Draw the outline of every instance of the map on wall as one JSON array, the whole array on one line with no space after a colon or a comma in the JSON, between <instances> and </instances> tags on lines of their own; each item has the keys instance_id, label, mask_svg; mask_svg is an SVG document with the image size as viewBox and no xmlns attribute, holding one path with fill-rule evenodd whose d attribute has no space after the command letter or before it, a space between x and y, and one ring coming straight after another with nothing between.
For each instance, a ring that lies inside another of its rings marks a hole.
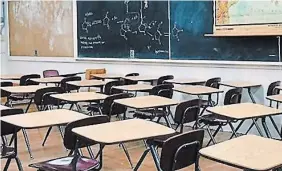
<instances>
[{"instance_id":1,"label":"map on wall","mask_svg":"<svg viewBox=\"0 0 282 171\"><path fill-rule=\"evenodd\" d=\"M235 25L246 25L267 24L273 24L282 23L282 1L280 0L262 0L258 1L244 0L216 0L215 7L215 19L216 17L215 24L216 26Z\"/></svg>"}]
</instances>

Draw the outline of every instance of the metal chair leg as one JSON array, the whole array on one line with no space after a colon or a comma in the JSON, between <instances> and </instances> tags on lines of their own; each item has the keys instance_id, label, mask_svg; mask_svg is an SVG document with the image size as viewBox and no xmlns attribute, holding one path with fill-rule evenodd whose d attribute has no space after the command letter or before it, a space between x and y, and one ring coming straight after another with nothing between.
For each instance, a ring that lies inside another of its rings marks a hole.
<instances>
[{"instance_id":1,"label":"metal chair leg","mask_svg":"<svg viewBox=\"0 0 282 171\"><path fill-rule=\"evenodd\" d=\"M52 129L52 127L49 127L46 134L42 144L42 146L44 146L47 139Z\"/></svg>"},{"instance_id":2,"label":"metal chair leg","mask_svg":"<svg viewBox=\"0 0 282 171\"><path fill-rule=\"evenodd\" d=\"M15 157L15 158L19 171L23 171L23 168L21 163L18 157Z\"/></svg>"},{"instance_id":3,"label":"metal chair leg","mask_svg":"<svg viewBox=\"0 0 282 171\"><path fill-rule=\"evenodd\" d=\"M3 171L8 171L8 168L10 164L11 160L11 158L8 158L7 160Z\"/></svg>"},{"instance_id":4,"label":"metal chair leg","mask_svg":"<svg viewBox=\"0 0 282 171\"><path fill-rule=\"evenodd\" d=\"M158 159L156 150L155 149L152 145L149 146L154 162L156 167L158 171L159 171L163 170L160 168L160 164Z\"/></svg>"},{"instance_id":5,"label":"metal chair leg","mask_svg":"<svg viewBox=\"0 0 282 171\"><path fill-rule=\"evenodd\" d=\"M264 118L266 117L262 118L262 125L267 137L268 138L272 138L271 134L265 121L266 118Z\"/></svg>"},{"instance_id":6,"label":"metal chair leg","mask_svg":"<svg viewBox=\"0 0 282 171\"><path fill-rule=\"evenodd\" d=\"M219 131L219 130L223 127L219 126L218 127L215 131L212 136L213 137L215 137ZM211 138L207 144L208 147L209 145L212 141L212 138Z\"/></svg>"},{"instance_id":7,"label":"metal chair leg","mask_svg":"<svg viewBox=\"0 0 282 171\"><path fill-rule=\"evenodd\" d=\"M215 143L216 145L216 140L215 139L212 135L211 131L209 127L209 124L207 127L207 131L214 145Z\"/></svg>"},{"instance_id":8,"label":"metal chair leg","mask_svg":"<svg viewBox=\"0 0 282 171\"><path fill-rule=\"evenodd\" d=\"M61 126L58 126L59 131L62 138L63 140L64 138L64 132Z\"/></svg>"},{"instance_id":9,"label":"metal chair leg","mask_svg":"<svg viewBox=\"0 0 282 171\"><path fill-rule=\"evenodd\" d=\"M33 159L33 157L31 151L29 140L27 133L25 129L22 129L22 130L24 137L27 148L30 155L30 158Z\"/></svg>"},{"instance_id":10,"label":"metal chair leg","mask_svg":"<svg viewBox=\"0 0 282 171\"><path fill-rule=\"evenodd\" d=\"M7 142L7 137L5 136L1 136L2 140L2 144L7 145L8 141Z\"/></svg>"},{"instance_id":11,"label":"metal chair leg","mask_svg":"<svg viewBox=\"0 0 282 171\"><path fill-rule=\"evenodd\" d=\"M121 145L125 153L129 163L132 169L133 168L134 168L129 154L127 149L123 143L119 144Z\"/></svg>"},{"instance_id":12,"label":"metal chair leg","mask_svg":"<svg viewBox=\"0 0 282 171\"><path fill-rule=\"evenodd\" d=\"M255 119L252 119L254 124L256 127L260 135L263 137L263 134L260 128Z\"/></svg>"},{"instance_id":13,"label":"metal chair leg","mask_svg":"<svg viewBox=\"0 0 282 171\"><path fill-rule=\"evenodd\" d=\"M272 116L269 116L270 119L274 127L278 134L279 134L280 138L282 138L280 134L280 132Z\"/></svg>"},{"instance_id":14,"label":"metal chair leg","mask_svg":"<svg viewBox=\"0 0 282 171\"><path fill-rule=\"evenodd\" d=\"M149 148L145 150L137 163L133 170L133 171L137 171L142 163L146 156L150 150Z\"/></svg>"},{"instance_id":15,"label":"metal chair leg","mask_svg":"<svg viewBox=\"0 0 282 171\"><path fill-rule=\"evenodd\" d=\"M90 146L87 146L87 149L89 154L92 159L95 159L95 155L94 155L92 150Z\"/></svg>"},{"instance_id":16,"label":"metal chair leg","mask_svg":"<svg viewBox=\"0 0 282 171\"><path fill-rule=\"evenodd\" d=\"M164 118L168 127L172 128L172 126L169 120L167 115L165 115Z\"/></svg>"},{"instance_id":17,"label":"metal chair leg","mask_svg":"<svg viewBox=\"0 0 282 171\"><path fill-rule=\"evenodd\" d=\"M232 131L233 135L237 138L238 137L233 125L232 124L230 121L229 123L228 123Z\"/></svg>"}]
</instances>

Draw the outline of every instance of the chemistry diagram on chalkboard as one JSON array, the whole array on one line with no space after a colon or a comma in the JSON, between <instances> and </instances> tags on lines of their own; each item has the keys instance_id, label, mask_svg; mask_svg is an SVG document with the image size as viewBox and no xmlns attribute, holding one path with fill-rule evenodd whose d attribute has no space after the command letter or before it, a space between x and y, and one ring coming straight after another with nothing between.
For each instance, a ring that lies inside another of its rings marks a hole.
<instances>
[{"instance_id":1,"label":"chemistry diagram on chalkboard","mask_svg":"<svg viewBox=\"0 0 282 171\"><path fill-rule=\"evenodd\" d=\"M120 2L124 4L125 8L124 14L122 18L119 17L109 10L104 12L103 17L92 19L95 18L95 11L89 11L84 14L84 20L81 24L81 29L87 34L91 31L89 30L95 28L95 26L103 26L106 30L112 31L114 25L118 25L120 30L114 30L119 32L119 36L123 38L126 42L128 39L128 33L132 34L144 36L149 36L151 41L153 41L161 46L163 44L162 40L164 40L163 37L167 37L171 36L171 38L175 39L180 42L180 36L183 30L178 28L176 23L172 26L169 34L169 29L163 27L169 27L164 25L164 21L159 20L155 19L149 19L145 14L146 10L150 8L148 1L149 0L141 1L136 2L140 4L139 9L130 9L130 1L127 0L123 2ZM150 45L148 45L147 48L150 49ZM101 38L101 34L97 36ZM168 16L167 19L168 21Z\"/></svg>"}]
</instances>

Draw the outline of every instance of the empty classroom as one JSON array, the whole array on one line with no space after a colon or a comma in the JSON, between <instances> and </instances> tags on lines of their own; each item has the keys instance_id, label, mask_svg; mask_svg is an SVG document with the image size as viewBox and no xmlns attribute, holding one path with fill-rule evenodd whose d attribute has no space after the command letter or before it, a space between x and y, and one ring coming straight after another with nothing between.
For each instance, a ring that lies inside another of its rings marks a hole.
<instances>
[{"instance_id":1,"label":"empty classroom","mask_svg":"<svg viewBox=\"0 0 282 171\"><path fill-rule=\"evenodd\" d=\"M0 91L1 158L0 167L2 171L128 171L173 171L177 170L190 171L282 171L282 166L282 92L282 60L281 56L282 16L282 0L235 0L186 1L176 0L128 0L116 1L88 0L48 1L38 0L36 1L1 1L1 57Z\"/></svg>"}]
</instances>

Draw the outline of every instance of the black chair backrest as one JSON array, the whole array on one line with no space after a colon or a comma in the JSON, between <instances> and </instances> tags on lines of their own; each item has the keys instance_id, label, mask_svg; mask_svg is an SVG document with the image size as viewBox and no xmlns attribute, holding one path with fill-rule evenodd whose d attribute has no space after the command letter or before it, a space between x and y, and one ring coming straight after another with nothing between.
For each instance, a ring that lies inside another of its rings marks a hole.
<instances>
[{"instance_id":1,"label":"black chair backrest","mask_svg":"<svg viewBox=\"0 0 282 171\"><path fill-rule=\"evenodd\" d=\"M272 82L269 86L268 85L267 96L279 94L280 90L276 88L276 87L281 85L281 81L275 81L277 82Z\"/></svg>"},{"instance_id":2,"label":"black chair backrest","mask_svg":"<svg viewBox=\"0 0 282 171\"><path fill-rule=\"evenodd\" d=\"M1 89L1 98L4 97L8 97L12 94L11 93ZM11 82L2 82L1 81L0 86L3 87L13 86L13 83Z\"/></svg>"},{"instance_id":3,"label":"black chair backrest","mask_svg":"<svg viewBox=\"0 0 282 171\"><path fill-rule=\"evenodd\" d=\"M44 71L43 72L43 76L44 78L49 77L54 77L59 76L59 74L58 70L46 70Z\"/></svg>"},{"instance_id":4,"label":"black chair backrest","mask_svg":"<svg viewBox=\"0 0 282 171\"><path fill-rule=\"evenodd\" d=\"M175 78L174 77L173 75L165 75L167 76L163 76L159 77L157 81L157 85L164 84L165 79L166 80L170 80Z\"/></svg>"},{"instance_id":5,"label":"black chair backrest","mask_svg":"<svg viewBox=\"0 0 282 171\"><path fill-rule=\"evenodd\" d=\"M206 86L219 89L220 84L219 83L221 82L221 78L219 77L215 77L217 78L212 78L207 80L205 84L205 86Z\"/></svg>"},{"instance_id":6,"label":"black chair backrest","mask_svg":"<svg viewBox=\"0 0 282 171\"><path fill-rule=\"evenodd\" d=\"M124 79L124 85L128 85L137 84L138 82L139 81L127 80L129 79ZM139 73L128 73L130 74L126 74L125 77L134 76L139 76Z\"/></svg>"},{"instance_id":7,"label":"black chair backrest","mask_svg":"<svg viewBox=\"0 0 282 171\"><path fill-rule=\"evenodd\" d=\"M53 94L64 93L64 90L60 87L48 87L39 89L35 92L34 100L34 102L37 106L46 105L56 105L58 104L58 100L54 98L53 98L49 95Z\"/></svg>"},{"instance_id":8,"label":"black chair backrest","mask_svg":"<svg viewBox=\"0 0 282 171\"><path fill-rule=\"evenodd\" d=\"M73 85L67 84L67 82L72 81L80 81L81 79L81 77L79 76L75 76L73 77L67 77L62 79L60 85L62 89L66 92L69 92L73 90L77 90L80 88L78 87Z\"/></svg>"},{"instance_id":9,"label":"black chair backrest","mask_svg":"<svg viewBox=\"0 0 282 171\"><path fill-rule=\"evenodd\" d=\"M40 75L38 74L28 74L30 75L25 75L20 78L20 86L33 85L39 85L39 83L37 82L35 82L29 79L38 78L40 78Z\"/></svg>"},{"instance_id":10,"label":"black chair backrest","mask_svg":"<svg viewBox=\"0 0 282 171\"><path fill-rule=\"evenodd\" d=\"M182 134L184 125L183 124L192 122L198 120L199 112L200 114L201 104L201 99L196 99L192 100L179 103L176 107L174 119L174 122L179 126L180 124L180 131Z\"/></svg>"},{"instance_id":11,"label":"black chair backrest","mask_svg":"<svg viewBox=\"0 0 282 171\"><path fill-rule=\"evenodd\" d=\"M108 96L104 101L103 104L102 113L109 116L123 114L126 112L127 108L126 106L115 103L114 104L114 100L128 98L132 97L131 94L127 93L119 93L121 94L116 94Z\"/></svg>"},{"instance_id":12,"label":"black chair backrest","mask_svg":"<svg viewBox=\"0 0 282 171\"><path fill-rule=\"evenodd\" d=\"M224 105L235 104L236 104L241 102L242 92L242 88L233 88L235 89L231 89L226 92L224 100Z\"/></svg>"},{"instance_id":13,"label":"black chair backrest","mask_svg":"<svg viewBox=\"0 0 282 171\"><path fill-rule=\"evenodd\" d=\"M68 123L65 129L64 137L64 141L63 142L65 147L70 150L75 150L76 140L77 142L77 137L72 131L73 128L85 126L92 125L100 124L104 123L109 122L109 118L106 116L93 116L95 117L91 117L83 119ZM82 139L80 139L80 142L78 147L81 148L88 146L90 146L96 144L94 141L90 141Z\"/></svg>"},{"instance_id":14,"label":"black chair backrest","mask_svg":"<svg viewBox=\"0 0 282 171\"><path fill-rule=\"evenodd\" d=\"M18 127L14 126L10 124L0 120L1 130L1 136L3 136L7 135L12 134L19 131L21 129ZM22 114L25 112L21 109L4 109L3 111L2 109L0 113L1 117L6 116L21 114Z\"/></svg>"},{"instance_id":15,"label":"black chair backrest","mask_svg":"<svg viewBox=\"0 0 282 171\"><path fill-rule=\"evenodd\" d=\"M161 85L154 86L149 93L149 95L155 95L164 97L168 98L172 98L173 94L173 88L174 88L173 84L159 84Z\"/></svg>"},{"instance_id":16,"label":"black chair backrest","mask_svg":"<svg viewBox=\"0 0 282 171\"><path fill-rule=\"evenodd\" d=\"M116 81L111 81L106 83L104 87L104 91L103 93L107 95L118 94L122 93L123 92L122 90L114 89L113 86L117 86L124 85L124 81L122 80L114 80Z\"/></svg>"},{"instance_id":17,"label":"black chair backrest","mask_svg":"<svg viewBox=\"0 0 282 171\"><path fill-rule=\"evenodd\" d=\"M204 136L204 130L193 130L195 131L188 132L178 135L172 137L166 140L163 145L160 160L160 166L162 170L163 171L169 171L181 169L197 162L198 158L199 147L201 149Z\"/></svg>"}]
</instances>

